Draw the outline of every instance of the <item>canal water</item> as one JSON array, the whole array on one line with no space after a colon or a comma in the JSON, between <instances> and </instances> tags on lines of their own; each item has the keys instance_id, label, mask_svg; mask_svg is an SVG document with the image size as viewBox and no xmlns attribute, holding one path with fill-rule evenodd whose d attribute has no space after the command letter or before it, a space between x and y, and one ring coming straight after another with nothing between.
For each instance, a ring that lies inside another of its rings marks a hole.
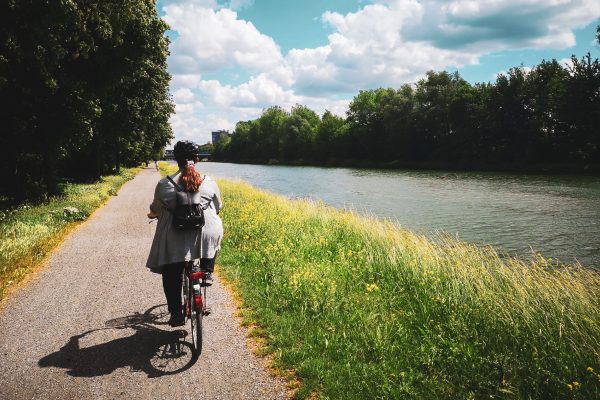
<instances>
[{"instance_id":1,"label":"canal water","mask_svg":"<svg viewBox=\"0 0 600 400\"><path fill-rule=\"evenodd\" d=\"M311 198L338 208L346 208L396 221L408 229L431 236L441 233L449 234L472 243L494 245L501 253L528 257L534 252L540 252L547 258L551 257L570 263L578 261L585 265L600 268L600 178L594 177L518 175L513 174L336 168L274 166L204 162L196 165L201 172L216 177L241 179L257 187L294 198Z\"/></svg>"}]
</instances>

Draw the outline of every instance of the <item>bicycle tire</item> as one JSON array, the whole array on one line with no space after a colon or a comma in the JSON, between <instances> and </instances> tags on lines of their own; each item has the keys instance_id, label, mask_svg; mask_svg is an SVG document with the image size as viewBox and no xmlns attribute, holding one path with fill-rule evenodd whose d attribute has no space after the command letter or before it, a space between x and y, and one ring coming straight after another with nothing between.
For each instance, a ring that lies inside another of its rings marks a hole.
<instances>
[{"instance_id":1,"label":"bicycle tire","mask_svg":"<svg viewBox=\"0 0 600 400\"><path fill-rule=\"evenodd\" d=\"M190 317L191 332L192 340L193 356L197 359L200 355L202 351L202 345L203 337L202 333L203 311L202 309L197 309L193 291L193 288L190 292L190 306L191 310Z\"/></svg>"},{"instance_id":2,"label":"bicycle tire","mask_svg":"<svg viewBox=\"0 0 600 400\"><path fill-rule=\"evenodd\" d=\"M191 313L190 306L190 286L189 279L186 272L184 270L182 278L182 310L183 314L186 319L190 317Z\"/></svg>"}]
</instances>

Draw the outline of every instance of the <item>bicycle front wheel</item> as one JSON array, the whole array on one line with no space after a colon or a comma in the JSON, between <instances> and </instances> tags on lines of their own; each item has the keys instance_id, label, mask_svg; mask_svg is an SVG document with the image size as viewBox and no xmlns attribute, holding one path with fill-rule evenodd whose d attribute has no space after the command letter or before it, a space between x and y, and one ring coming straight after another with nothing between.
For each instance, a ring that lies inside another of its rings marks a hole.
<instances>
[{"instance_id":1,"label":"bicycle front wheel","mask_svg":"<svg viewBox=\"0 0 600 400\"><path fill-rule=\"evenodd\" d=\"M199 357L202 351L202 330L203 312L202 308L197 308L195 300L196 295L192 293L190 297L191 309L192 311L190 316L193 354L195 358Z\"/></svg>"}]
</instances>

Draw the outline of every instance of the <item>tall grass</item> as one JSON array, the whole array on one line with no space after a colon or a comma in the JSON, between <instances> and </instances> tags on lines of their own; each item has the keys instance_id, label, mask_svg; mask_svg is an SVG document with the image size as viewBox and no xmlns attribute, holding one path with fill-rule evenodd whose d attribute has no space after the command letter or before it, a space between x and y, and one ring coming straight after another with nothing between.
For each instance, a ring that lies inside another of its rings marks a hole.
<instances>
[{"instance_id":1,"label":"tall grass","mask_svg":"<svg viewBox=\"0 0 600 400\"><path fill-rule=\"evenodd\" d=\"M132 178L139 172L139 168L122 169L122 174L103 177L100 181L92 184L77 184L67 183L64 187L64 195L36 205L25 204L13 209L0 211L0 301L4 298L7 289L21 281L47 256L50 251L56 247L73 228L84 220L111 196L116 194L123 183Z\"/></svg>"},{"instance_id":2,"label":"tall grass","mask_svg":"<svg viewBox=\"0 0 600 400\"><path fill-rule=\"evenodd\" d=\"M245 306L245 317L259 325L276 362L283 368L293 368L303 383L296 396L305 397L314 392L324 399L593 399L600 397L600 277L598 273L576 266L556 265L540 256L533 261L501 257L491 248L481 248L448 238L432 240L412 233L392 223L336 210L317 203L291 200L257 190L244 183L219 180L225 206L222 213L225 235L219 262L223 276L233 284Z\"/></svg>"}]
</instances>

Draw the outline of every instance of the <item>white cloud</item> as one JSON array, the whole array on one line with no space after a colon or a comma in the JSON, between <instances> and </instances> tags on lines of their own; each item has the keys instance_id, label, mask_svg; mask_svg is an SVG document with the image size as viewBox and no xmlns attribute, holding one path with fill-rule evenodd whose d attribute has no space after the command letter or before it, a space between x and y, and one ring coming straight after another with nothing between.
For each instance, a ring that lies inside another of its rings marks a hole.
<instances>
[{"instance_id":1,"label":"white cloud","mask_svg":"<svg viewBox=\"0 0 600 400\"><path fill-rule=\"evenodd\" d=\"M575 45L574 29L582 28L600 16L600 2L596 0L513 0L509 1L487 0L454 0L441 5L439 1L431 0L421 0L426 10L424 19L428 28L416 27L406 33L408 38L424 38L441 47L468 50L480 54L509 49L548 48L559 49Z\"/></svg>"},{"instance_id":2,"label":"white cloud","mask_svg":"<svg viewBox=\"0 0 600 400\"><path fill-rule=\"evenodd\" d=\"M184 115L176 114L171 117L170 122L176 134L174 141L175 142L179 140L191 140L200 143L205 143L211 140L211 133L213 130L224 129L232 129L234 124L219 114L209 113L201 116L194 114Z\"/></svg>"},{"instance_id":3,"label":"white cloud","mask_svg":"<svg viewBox=\"0 0 600 400\"><path fill-rule=\"evenodd\" d=\"M276 82L268 78L264 73L256 77L252 77L248 82L235 86L222 84L216 80L202 81L200 87L206 97L213 103L222 107L241 107L264 108L274 105L280 105L284 107L293 103L297 99L291 90L285 90Z\"/></svg>"},{"instance_id":4,"label":"white cloud","mask_svg":"<svg viewBox=\"0 0 600 400\"><path fill-rule=\"evenodd\" d=\"M178 104L188 104L194 102L195 98L194 94L192 92L189 88L180 88L173 93L173 98L177 105Z\"/></svg>"},{"instance_id":5,"label":"white cloud","mask_svg":"<svg viewBox=\"0 0 600 400\"><path fill-rule=\"evenodd\" d=\"M564 58L558 61L560 65L567 68L568 69L572 69L574 64L573 65L573 60L570 58Z\"/></svg>"},{"instance_id":6,"label":"white cloud","mask_svg":"<svg viewBox=\"0 0 600 400\"><path fill-rule=\"evenodd\" d=\"M172 56L169 61L170 70L191 73L197 73L217 70L236 65L255 72L278 67L282 61L282 56L278 46L273 39L260 33L252 23L238 19L236 12L228 9L215 10L211 8L200 7L193 4L177 4L165 5L165 20L178 35L171 46Z\"/></svg>"},{"instance_id":7,"label":"white cloud","mask_svg":"<svg viewBox=\"0 0 600 400\"><path fill-rule=\"evenodd\" d=\"M575 41L573 30L584 26L600 16L600 0L450 0L376 0L353 13L325 12L320 19L333 31L319 47L292 49L284 55L274 39L262 33L250 22L241 20L235 10L251 5L253 0L169 0L163 3L164 18L176 33L170 50L169 69L174 74L171 86L177 113L171 120L177 137L210 139L210 131L216 129L232 129L236 121L256 118L264 107L278 105L288 109L297 103L306 105L320 114L326 109L342 116L352 96L362 89L381 87L398 87L404 83L417 81L428 70L439 70L477 64L481 56L506 49L561 48L572 46ZM234 75L241 72L249 77L244 81L233 84L223 79L223 70Z\"/></svg>"},{"instance_id":8,"label":"white cloud","mask_svg":"<svg viewBox=\"0 0 600 400\"><path fill-rule=\"evenodd\" d=\"M460 66L478 62L478 55L467 52L441 49L426 41L407 41L403 36L403 28L420 22L424 14L424 7L415 0L400 0L391 2L381 3L366 6L357 12L344 15L332 12L323 13L323 21L331 25L335 32L329 36L327 45L314 49L293 50L289 52L286 59L296 78L294 88L301 93L323 94L340 92L347 93L354 93L361 89L388 86L398 87L403 83L413 81L431 69L443 69L449 66Z\"/></svg>"},{"instance_id":9,"label":"white cloud","mask_svg":"<svg viewBox=\"0 0 600 400\"><path fill-rule=\"evenodd\" d=\"M197 87L201 80L201 74L173 74L171 81L171 88L175 90L181 88L187 88L191 89Z\"/></svg>"}]
</instances>

